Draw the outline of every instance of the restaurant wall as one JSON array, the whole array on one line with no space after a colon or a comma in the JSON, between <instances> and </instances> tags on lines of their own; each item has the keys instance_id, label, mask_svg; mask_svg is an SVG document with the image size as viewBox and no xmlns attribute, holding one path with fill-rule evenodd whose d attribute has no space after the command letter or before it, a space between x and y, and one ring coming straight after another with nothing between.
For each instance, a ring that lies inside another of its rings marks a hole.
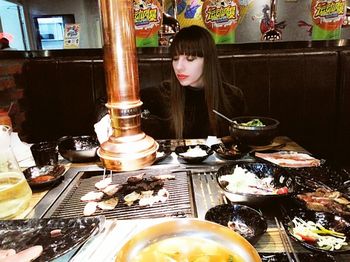
<instances>
[{"instance_id":1,"label":"restaurant wall","mask_svg":"<svg viewBox=\"0 0 350 262\"><path fill-rule=\"evenodd\" d=\"M311 40L311 33L313 26L311 14L311 0L277 0L276 13L277 27L282 34L282 39L279 41L306 41ZM270 0L239 0L240 10L239 22L235 32L235 43L240 43L261 42L261 33L260 28L266 28L269 20L270 10ZM202 17L202 0L182 0L178 2L177 8L178 12L177 16L181 26L183 27L195 24L205 27ZM341 38L350 38L350 27L342 27ZM167 4L167 12L173 14L172 0L164 0ZM350 1L347 0L347 5L350 6Z\"/></svg>"},{"instance_id":2,"label":"restaurant wall","mask_svg":"<svg viewBox=\"0 0 350 262\"><path fill-rule=\"evenodd\" d=\"M1 59L0 66L0 112L8 112L12 122L13 130L20 133L22 130L22 125L25 119L25 112L21 109L23 108L21 104L23 96L25 83L24 79L23 70L24 65L27 60L25 59Z\"/></svg>"},{"instance_id":3,"label":"restaurant wall","mask_svg":"<svg viewBox=\"0 0 350 262\"><path fill-rule=\"evenodd\" d=\"M81 44L80 48L98 48L102 47L102 41L100 14L98 0L63 0L59 1L43 0L22 0L17 2L22 2L28 10L30 18L36 15L67 14L74 14L77 23L81 23ZM282 24L282 41L306 41L311 40L310 30L312 30L312 23L310 11L310 6L311 0L297 0L293 1L279 0L277 3L277 22ZM242 16L236 30L236 38L235 43L243 43L262 42L261 38L260 25L263 21L263 11L264 5L269 4L270 0L249 0L240 2L247 5L243 8ZM341 38L350 39L350 26L341 28ZM201 4L200 0L183 0L178 3L185 3L189 6L195 3ZM33 31L33 20L29 18L30 24L30 28L29 32ZM347 5L350 6L350 0L347 0ZM300 20L304 22L302 26ZM185 25L190 25L190 21L189 23Z\"/></svg>"},{"instance_id":4,"label":"restaurant wall","mask_svg":"<svg viewBox=\"0 0 350 262\"><path fill-rule=\"evenodd\" d=\"M310 5L308 0L302 0L304 1L291 2L277 1L277 15L276 17L277 23L284 22L285 28L281 29L282 35L282 41L296 41L311 40L306 28L297 27L298 20L302 20L309 21L310 13ZM258 1L252 1L249 7L247 7L247 12L239 25L237 26L236 39L238 43L255 42L261 41L260 23L264 23L262 20L264 15L263 10L264 6L269 4L271 0L262 0Z\"/></svg>"},{"instance_id":5,"label":"restaurant wall","mask_svg":"<svg viewBox=\"0 0 350 262\"><path fill-rule=\"evenodd\" d=\"M34 24L33 17L43 15L73 14L75 18L75 22L81 24L80 39L80 48L100 48L101 46L100 20L99 11L98 0L62 0L58 1L44 0L23 0L25 3L30 15L31 27L34 28Z\"/></svg>"}]
</instances>

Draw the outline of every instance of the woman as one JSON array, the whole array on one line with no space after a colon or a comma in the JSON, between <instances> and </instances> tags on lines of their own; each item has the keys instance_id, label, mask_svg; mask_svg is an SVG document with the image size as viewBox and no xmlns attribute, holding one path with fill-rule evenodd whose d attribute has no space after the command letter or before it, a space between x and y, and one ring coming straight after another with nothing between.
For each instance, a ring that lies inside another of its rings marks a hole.
<instances>
[{"instance_id":1,"label":"woman","mask_svg":"<svg viewBox=\"0 0 350 262\"><path fill-rule=\"evenodd\" d=\"M204 28L197 26L191 26L182 29L176 34L170 48L173 68L170 81L163 82L160 88L155 90L152 88L141 90L141 99L144 103L144 112L151 112L143 115L143 130L148 134L156 138L205 138L209 135L215 135L221 137L229 134L228 122L215 115L212 110L214 109L231 118L243 114L245 110L245 106L243 94L241 90L223 81L215 43L210 33Z\"/></svg>"}]
</instances>

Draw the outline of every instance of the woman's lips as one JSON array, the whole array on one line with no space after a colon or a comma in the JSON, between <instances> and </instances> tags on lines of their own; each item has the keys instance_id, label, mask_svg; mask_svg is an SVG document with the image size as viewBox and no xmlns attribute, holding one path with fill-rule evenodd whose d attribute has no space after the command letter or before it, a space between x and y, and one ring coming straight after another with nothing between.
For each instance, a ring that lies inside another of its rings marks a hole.
<instances>
[{"instance_id":1,"label":"woman's lips","mask_svg":"<svg viewBox=\"0 0 350 262\"><path fill-rule=\"evenodd\" d=\"M177 74L177 78L180 80L183 80L187 78L189 76L187 75L181 74Z\"/></svg>"}]
</instances>

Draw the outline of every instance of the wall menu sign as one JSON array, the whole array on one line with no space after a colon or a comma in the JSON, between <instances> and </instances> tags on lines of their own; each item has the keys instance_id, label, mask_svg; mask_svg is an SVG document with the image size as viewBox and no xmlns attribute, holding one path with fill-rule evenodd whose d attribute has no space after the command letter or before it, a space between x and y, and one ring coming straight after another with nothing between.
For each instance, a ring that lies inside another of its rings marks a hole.
<instances>
[{"instance_id":1,"label":"wall menu sign","mask_svg":"<svg viewBox=\"0 0 350 262\"><path fill-rule=\"evenodd\" d=\"M64 49L79 48L80 40L80 24L65 24L64 37Z\"/></svg>"},{"instance_id":2,"label":"wall menu sign","mask_svg":"<svg viewBox=\"0 0 350 262\"><path fill-rule=\"evenodd\" d=\"M313 22L312 35L312 40L318 40L339 39L341 32L341 27L346 14L346 0L312 0L311 5L311 14Z\"/></svg>"},{"instance_id":3,"label":"wall menu sign","mask_svg":"<svg viewBox=\"0 0 350 262\"><path fill-rule=\"evenodd\" d=\"M239 18L239 5L238 0L204 0L202 8L202 13L203 21L206 27L212 34L217 44L235 43L235 30L238 24Z\"/></svg>"},{"instance_id":4,"label":"wall menu sign","mask_svg":"<svg viewBox=\"0 0 350 262\"><path fill-rule=\"evenodd\" d=\"M162 18L162 13L161 9L160 4L157 0L133 0L134 6L134 20L135 24L136 46L139 47L154 47L158 46L158 32L161 26Z\"/></svg>"}]
</instances>

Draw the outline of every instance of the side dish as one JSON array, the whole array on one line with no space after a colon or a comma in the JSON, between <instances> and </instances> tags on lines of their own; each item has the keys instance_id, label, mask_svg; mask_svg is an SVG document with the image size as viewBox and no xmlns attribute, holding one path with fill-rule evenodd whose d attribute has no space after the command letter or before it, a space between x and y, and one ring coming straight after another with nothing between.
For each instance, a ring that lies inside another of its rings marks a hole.
<instances>
[{"instance_id":1,"label":"side dish","mask_svg":"<svg viewBox=\"0 0 350 262\"><path fill-rule=\"evenodd\" d=\"M313 157L307 154L291 151L278 151L280 152L270 153L258 153L260 152L255 153L255 156L263 159L283 167L299 168L302 167L313 167L320 166L321 162L320 160Z\"/></svg>"},{"instance_id":2,"label":"side dish","mask_svg":"<svg viewBox=\"0 0 350 262\"><path fill-rule=\"evenodd\" d=\"M193 148L189 148L186 152L182 153L179 154L185 157L203 157L207 155L207 152L198 146L197 146Z\"/></svg>"},{"instance_id":3,"label":"side dish","mask_svg":"<svg viewBox=\"0 0 350 262\"><path fill-rule=\"evenodd\" d=\"M220 185L226 184L226 190L236 193L244 193L264 195L277 194L288 194L288 187L276 188L274 187L273 182L274 178L271 176L263 178L257 177L254 173L250 172L246 169L239 166L236 166L232 174L224 175L219 178Z\"/></svg>"},{"instance_id":4,"label":"side dish","mask_svg":"<svg viewBox=\"0 0 350 262\"><path fill-rule=\"evenodd\" d=\"M299 240L303 241L316 246L321 249L324 250L332 251L341 249L344 246L349 244L346 241L346 236L342 233L334 231L330 229L327 229L320 224L312 221L305 221L299 217L295 217L292 221L294 225L290 231L293 236Z\"/></svg>"},{"instance_id":5,"label":"side dish","mask_svg":"<svg viewBox=\"0 0 350 262\"><path fill-rule=\"evenodd\" d=\"M297 198L305 202L307 208L314 211L320 211L339 214L342 215L350 215L350 201L342 195L344 194L337 191L330 191L323 188L318 188L315 192L311 192L297 195Z\"/></svg>"},{"instance_id":6,"label":"side dish","mask_svg":"<svg viewBox=\"0 0 350 262\"><path fill-rule=\"evenodd\" d=\"M266 125L259 119L253 119L247 122L241 123L237 123L237 122L235 123L242 126L251 127L265 127Z\"/></svg>"}]
</instances>

